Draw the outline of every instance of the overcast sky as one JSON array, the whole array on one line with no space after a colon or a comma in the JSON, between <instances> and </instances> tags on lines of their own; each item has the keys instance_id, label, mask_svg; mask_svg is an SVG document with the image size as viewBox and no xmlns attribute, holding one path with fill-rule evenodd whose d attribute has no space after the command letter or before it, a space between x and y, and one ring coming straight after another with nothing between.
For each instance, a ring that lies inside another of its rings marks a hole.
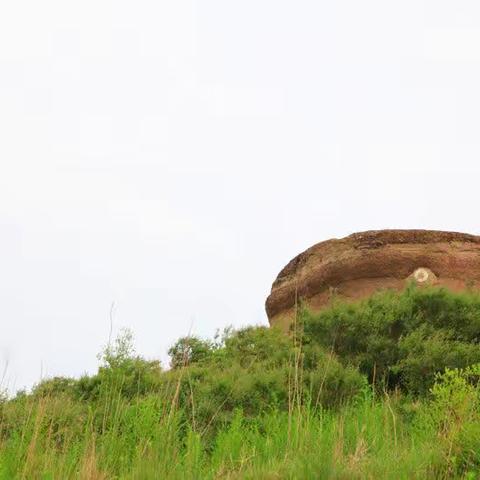
<instances>
[{"instance_id":1,"label":"overcast sky","mask_svg":"<svg viewBox=\"0 0 480 480\"><path fill-rule=\"evenodd\" d=\"M362 230L385 228L431 228L479 233L480 125L480 4L477 0L385 1L178 0L94 1L16 0L0 4L0 367L8 366L3 385L13 389L30 386L43 375L76 375L95 371L98 353L109 338L109 308L114 301L114 333L124 326L133 329L139 354L165 361L167 347L189 331L206 337L228 325L267 324L263 303L278 272L293 256L318 241Z\"/></svg>"}]
</instances>

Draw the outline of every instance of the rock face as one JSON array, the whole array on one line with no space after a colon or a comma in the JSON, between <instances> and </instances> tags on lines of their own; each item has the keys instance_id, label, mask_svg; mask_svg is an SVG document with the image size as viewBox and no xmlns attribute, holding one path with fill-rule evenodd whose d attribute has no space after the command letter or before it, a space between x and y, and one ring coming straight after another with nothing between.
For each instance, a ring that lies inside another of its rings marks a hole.
<instances>
[{"instance_id":1,"label":"rock face","mask_svg":"<svg viewBox=\"0 0 480 480\"><path fill-rule=\"evenodd\" d=\"M431 284L443 286L455 291L471 288L480 287L480 236L451 232L419 230L381 230L354 234L342 239L334 239L316 244L290 261L279 274L266 301L266 310L271 325L276 325L288 329L294 317L296 301L302 299L313 311L317 311L329 305L333 297L349 301L356 301L367 297L380 289L391 289L402 290L410 280L420 285Z\"/></svg>"}]
</instances>

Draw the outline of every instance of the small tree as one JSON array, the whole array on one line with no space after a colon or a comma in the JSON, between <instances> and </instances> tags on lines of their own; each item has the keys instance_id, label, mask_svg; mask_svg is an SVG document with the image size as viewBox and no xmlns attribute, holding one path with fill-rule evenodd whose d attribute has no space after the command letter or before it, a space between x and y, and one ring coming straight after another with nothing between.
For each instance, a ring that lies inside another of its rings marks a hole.
<instances>
[{"instance_id":1,"label":"small tree","mask_svg":"<svg viewBox=\"0 0 480 480\"><path fill-rule=\"evenodd\" d=\"M138 356L135 352L132 332L127 329L123 329L112 344L107 345L99 356L101 363L97 375L90 377L83 377L79 379L77 389L81 398L96 398L103 395L108 399L115 392L124 397L129 398L157 390L161 372L160 362L156 360L150 361Z\"/></svg>"},{"instance_id":2,"label":"small tree","mask_svg":"<svg viewBox=\"0 0 480 480\"><path fill-rule=\"evenodd\" d=\"M214 344L210 341L201 339L194 336L188 336L179 339L168 351L170 358L170 364L173 369L196 363L205 359L211 354L214 348Z\"/></svg>"},{"instance_id":3,"label":"small tree","mask_svg":"<svg viewBox=\"0 0 480 480\"><path fill-rule=\"evenodd\" d=\"M103 363L105 367L113 368L118 367L135 357L135 351L133 339L133 333L128 329L122 329L116 338L113 344L108 344L103 351L98 357Z\"/></svg>"}]
</instances>

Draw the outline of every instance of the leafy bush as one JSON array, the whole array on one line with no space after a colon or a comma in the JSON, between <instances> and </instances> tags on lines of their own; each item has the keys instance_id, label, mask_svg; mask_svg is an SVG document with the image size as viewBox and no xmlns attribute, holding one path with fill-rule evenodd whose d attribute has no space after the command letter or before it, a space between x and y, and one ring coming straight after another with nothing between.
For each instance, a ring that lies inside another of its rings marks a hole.
<instances>
[{"instance_id":1,"label":"leafy bush","mask_svg":"<svg viewBox=\"0 0 480 480\"><path fill-rule=\"evenodd\" d=\"M44 397L53 396L57 395L66 394L71 394L74 390L77 384L77 380L71 378L61 377L55 377L51 378L48 378L40 382L33 387L32 392L33 396Z\"/></svg>"},{"instance_id":2,"label":"leafy bush","mask_svg":"<svg viewBox=\"0 0 480 480\"><path fill-rule=\"evenodd\" d=\"M431 399L423 408L417 420L417 425L421 428L433 429L442 448L449 476L458 476L463 477L466 473L480 468L480 364L476 364L464 369L447 369L435 376L435 382L431 390Z\"/></svg>"},{"instance_id":3,"label":"leafy bush","mask_svg":"<svg viewBox=\"0 0 480 480\"><path fill-rule=\"evenodd\" d=\"M211 354L215 348L215 344L207 340L203 340L194 336L187 336L179 339L168 351L168 353L171 359L170 366L174 369L183 367L206 360Z\"/></svg>"},{"instance_id":4,"label":"leafy bush","mask_svg":"<svg viewBox=\"0 0 480 480\"><path fill-rule=\"evenodd\" d=\"M101 363L97 374L92 376L86 375L75 381L71 387L71 393L76 397L85 401L95 401L109 398L113 395L131 399L157 390L162 372L160 362L156 360L146 360L136 354L133 343L133 334L128 330L123 330L111 345L106 346L98 357Z\"/></svg>"},{"instance_id":5,"label":"leafy bush","mask_svg":"<svg viewBox=\"0 0 480 480\"><path fill-rule=\"evenodd\" d=\"M249 327L236 331L228 328L222 337L205 348L207 343L189 339L187 356L192 358L188 366L173 359L174 368L163 376L165 391L169 387L172 395L176 392L178 405L183 408L189 420L202 428L210 428L214 431L232 420L236 410L241 409L246 419L252 418L263 412L275 409L288 411L293 403L310 404L327 407L337 407L362 392L367 380L355 368L342 366L334 354L327 354L318 348L315 358L310 352L308 364L301 345L295 345L292 338L275 329L260 327ZM171 348L171 352L175 357L187 344L182 341L181 348Z\"/></svg>"},{"instance_id":6,"label":"leafy bush","mask_svg":"<svg viewBox=\"0 0 480 480\"><path fill-rule=\"evenodd\" d=\"M412 286L401 293L388 291L379 293L367 300L356 304L336 304L330 309L316 315L303 311L304 341L307 346L319 347L334 352L343 364L358 367L370 380L388 388L400 387L414 394L426 394L433 383L436 373L448 368L461 368L480 361L480 295L472 293L455 294L439 288L417 289Z\"/></svg>"}]
</instances>

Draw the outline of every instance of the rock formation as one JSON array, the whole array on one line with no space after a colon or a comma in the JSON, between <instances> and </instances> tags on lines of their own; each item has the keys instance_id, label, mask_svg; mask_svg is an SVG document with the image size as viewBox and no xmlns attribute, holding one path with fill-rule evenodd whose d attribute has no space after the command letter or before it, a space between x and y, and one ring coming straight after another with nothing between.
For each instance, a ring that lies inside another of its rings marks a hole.
<instances>
[{"instance_id":1,"label":"rock formation","mask_svg":"<svg viewBox=\"0 0 480 480\"><path fill-rule=\"evenodd\" d=\"M333 297L349 301L356 301L367 297L380 289L391 289L402 290L410 280L420 285L429 284L444 286L454 291L480 286L480 236L451 232L419 230L383 230L357 233L342 239L334 239L316 244L290 261L279 274L266 301L266 309L270 324L287 329L292 321L297 300L301 299L315 312L330 305Z\"/></svg>"}]
</instances>

